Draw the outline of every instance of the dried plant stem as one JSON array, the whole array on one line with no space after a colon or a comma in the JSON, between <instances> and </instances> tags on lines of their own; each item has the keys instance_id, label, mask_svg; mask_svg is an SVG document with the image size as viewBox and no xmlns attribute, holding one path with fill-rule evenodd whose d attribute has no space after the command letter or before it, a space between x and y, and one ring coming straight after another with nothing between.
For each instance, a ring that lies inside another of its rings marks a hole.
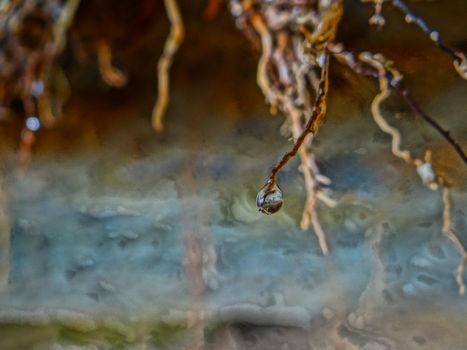
<instances>
[{"instance_id":1,"label":"dried plant stem","mask_svg":"<svg viewBox=\"0 0 467 350\"><path fill-rule=\"evenodd\" d=\"M184 26L176 0L164 0L166 10L171 26L170 32L166 40L162 54L158 62L158 97L152 113L152 125L156 132L163 132L163 117L169 101L169 71L173 61L174 56L182 42L184 37Z\"/></svg>"},{"instance_id":2,"label":"dried plant stem","mask_svg":"<svg viewBox=\"0 0 467 350\"><path fill-rule=\"evenodd\" d=\"M444 186L442 189L443 213L443 222L442 231L445 236L453 243L455 247L458 251L460 255L460 260L456 272L456 281L458 285L459 294L464 296L466 287L463 278L464 267L467 261L467 253L463 245L452 227L451 214L450 215L451 208L450 191L448 187Z\"/></svg>"}]
</instances>

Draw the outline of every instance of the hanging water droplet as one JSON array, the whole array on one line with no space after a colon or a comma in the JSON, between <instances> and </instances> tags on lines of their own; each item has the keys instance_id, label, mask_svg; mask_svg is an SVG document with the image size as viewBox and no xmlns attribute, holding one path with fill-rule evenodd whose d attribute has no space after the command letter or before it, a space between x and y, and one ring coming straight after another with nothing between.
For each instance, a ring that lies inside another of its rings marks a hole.
<instances>
[{"instance_id":1,"label":"hanging water droplet","mask_svg":"<svg viewBox=\"0 0 467 350\"><path fill-rule=\"evenodd\" d=\"M266 182L266 184L258 193L256 198L256 202L260 212L268 215L273 214L280 210L282 206L283 202L283 196L282 192L276 184L272 189L269 188L270 184Z\"/></svg>"}]
</instances>

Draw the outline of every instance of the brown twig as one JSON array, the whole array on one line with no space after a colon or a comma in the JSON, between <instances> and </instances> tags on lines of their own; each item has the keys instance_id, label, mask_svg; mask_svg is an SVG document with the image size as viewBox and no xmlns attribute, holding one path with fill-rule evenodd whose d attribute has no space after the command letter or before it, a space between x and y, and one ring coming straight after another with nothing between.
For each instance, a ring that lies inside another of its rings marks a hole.
<instances>
[{"instance_id":1,"label":"brown twig","mask_svg":"<svg viewBox=\"0 0 467 350\"><path fill-rule=\"evenodd\" d=\"M328 89L328 79L329 57L329 53L325 52L321 56L322 58L321 77L315 102L313 112L304 128L303 132L301 134L297 139L292 149L284 155L278 163L272 169L268 182L270 191L277 185L277 176L281 169L295 156L305 140L306 137L310 134L315 134L325 115L326 111L326 100Z\"/></svg>"},{"instance_id":2,"label":"brown twig","mask_svg":"<svg viewBox=\"0 0 467 350\"><path fill-rule=\"evenodd\" d=\"M451 136L450 132L446 130L438 123L431 117L421 109L421 108L411 96L408 90L399 85L395 87L397 91L402 97L406 103L415 115L420 117L438 132L453 148L463 161L466 166L467 164L467 157L459 143Z\"/></svg>"}]
</instances>

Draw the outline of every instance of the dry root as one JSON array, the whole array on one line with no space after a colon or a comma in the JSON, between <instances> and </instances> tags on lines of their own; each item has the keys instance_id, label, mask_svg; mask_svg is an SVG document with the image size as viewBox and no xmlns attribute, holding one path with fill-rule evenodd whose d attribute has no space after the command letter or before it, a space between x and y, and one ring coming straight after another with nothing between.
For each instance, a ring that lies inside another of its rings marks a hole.
<instances>
[{"instance_id":1,"label":"dry root","mask_svg":"<svg viewBox=\"0 0 467 350\"><path fill-rule=\"evenodd\" d=\"M374 120L383 132L390 135L392 140L392 152L395 156L404 160L408 163L413 163L415 161L407 150L401 150L401 135L399 131L388 123L382 114L381 109L381 104L390 96L389 83L385 76L386 76L387 66L389 64L382 55L372 55L369 53L363 53L359 55L361 61L373 66L379 73L379 78L380 92L374 99L371 105L371 110Z\"/></svg>"},{"instance_id":2,"label":"dry root","mask_svg":"<svg viewBox=\"0 0 467 350\"><path fill-rule=\"evenodd\" d=\"M97 51L99 70L102 78L107 85L114 87L122 87L127 84L127 79L125 75L118 69L112 65L112 52L109 43L105 41L102 41L98 43Z\"/></svg>"},{"instance_id":3,"label":"dry root","mask_svg":"<svg viewBox=\"0 0 467 350\"><path fill-rule=\"evenodd\" d=\"M261 43L262 51L261 56L258 62L257 75L257 81L258 85L261 89L265 97L267 102L271 107L272 114L275 114L277 101L276 101L277 97L269 80L268 73L268 67L271 59L272 53L272 48L273 42L271 34L264 23L264 22L259 14L256 14L251 17L251 22L254 28L261 38Z\"/></svg>"},{"instance_id":4,"label":"dry root","mask_svg":"<svg viewBox=\"0 0 467 350\"><path fill-rule=\"evenodd\" d=\"M173 61L173 58L184 38L184 27L183 23L176 0L164 0L167 15L171 24L170 32L166 40L163 51L158 63L158 97L152 113L152 125L156 132L163 132L163 117L169 101L169 71Z\"/></svg>"}]
</instances>

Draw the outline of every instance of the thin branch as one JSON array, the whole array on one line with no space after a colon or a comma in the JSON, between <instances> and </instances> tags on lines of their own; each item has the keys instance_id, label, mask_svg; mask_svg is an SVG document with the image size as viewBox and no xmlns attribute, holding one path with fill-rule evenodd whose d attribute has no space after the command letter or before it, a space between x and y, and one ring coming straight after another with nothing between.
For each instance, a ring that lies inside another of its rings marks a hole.
<instances>
[{"instance_id":1,"label":"thin branch","mask_svg":"<svg viewBox=\"0 0 467 350\"><path fill-rule=\"evenodd\" d=\"M421 108L411 96L408 90L398 85L396 89L405 101L414 114L420 117L425 121L432 127L448 142L449 142L456 152L462 159L465 165L467 165L467 157L462 148L450 134L450 132L446 130L431 117L422 110Z\"/></svg>"},{"instance_id":2,"label":"thin branch","mask_svg":"<svg viewBox=\"0 0 467 350\"><path fill-rule=\"evenodd\" d=\"M423 110L410 94L407 88L402 85L402 78L399 74L396 79L390 72L386 72L386 78L389 82L389 85L398 92L415 115L420 117L438 132L453 148L462 160L465 165L467 165L467 156L460 145L451 135L449 131L445 129L435 120L425 112ZM347 51L344 51L341 45L337 45L332 48L332 53L340 62L344 63L355 72L359 74L375 78L379 77L378 71L370 67L366 67L356 60L353 54Z\"/></svg>"},{"instance_id":3,"label":"thin branch","mask_svg":"<svg viewBox=\"0 0 467 350\"><path fill-rule=\"evenodd\" d=\"M455 52L443 44L441 40L439 32L433 29L421 18L415 15L403 1L399 0L392 0L392 5L401 10L405 15L405 19L407 23L413 23L417 25L423 32L427 34L430 38L436 45L439 48L447 54L454 60L460 62L462 61L462 58L458 56Z\"/></svg>"}]
</instances>

